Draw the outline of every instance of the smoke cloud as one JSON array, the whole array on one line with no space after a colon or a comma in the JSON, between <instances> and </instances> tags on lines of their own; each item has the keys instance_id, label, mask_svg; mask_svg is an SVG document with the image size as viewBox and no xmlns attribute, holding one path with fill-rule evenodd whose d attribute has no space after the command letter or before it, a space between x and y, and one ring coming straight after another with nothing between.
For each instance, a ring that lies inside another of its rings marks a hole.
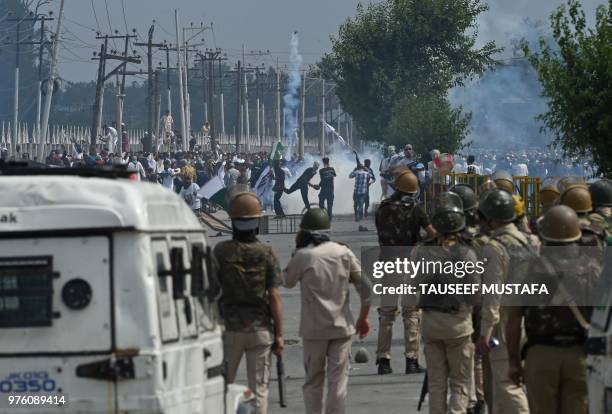
<instances>
[{"instance_id":1,"label":"smoke cloud","mask_svg":"<svg viewBox=\"0 0 612 414\"><path fill-rule=\"evenodd\" d=\"M353 214L353 200L354 180L349 178L349 174L355 169L356 163L354 154L345 147L339 144L335 144L329 156L330 166L334 168L337 176L334 183L334 197L333 214ZM380 201L382 193L378 169L382 158L382 150L375 147L366 147L363 151L359 153L359 157L362 164L365 159L371 159L371 169L372 167L377 181L370 187L370 211L373 211L373 204ZM284 195L281 200L284 205L285 213L290 214L300 214L304 207L299 191L288 195ZM287 182L287 187L297 179L306 168L312 166L313 161L318 161L322 168L322 159L318 156L306 155L304 166ZM311 188L309 190L309 202L318 204L318 196L319 192ZM320 182L318 173L311 181L312 185Z\"/></svg>"},{"instance_id":2,"label":"smoke cloud","mask_svg":"<svg viewBox=\"0 0 612 414\"><path fill-rule=\"evenodd\" d=\"M298 50L299 42L298 32L294 32L291 37L290 46L290 59L288 80L286 92L283 98L284 105L283 112L285 120L285 127L284 134L287 140L288 145L285 157L290 157L292 148L294 144L297 128L296 111L299 105L299 97L298 93L301 85L301 80L300 71L303 60Z\"/></svg>"},{"instance_id":3,"label":"smoke cloud","mask_svg":"<svg viewBox=\"0 0 612 414\"><path fill-rule=\"evenodd\" d=\"M495 58L500 61L496 67L463 87L450 90L449 97L451 104L456 107L462 106L464 110L472 113L471 131L465 142L472 142L474 148L505 150L544 147L551 142L552 137L542 134L540 130L542 125L536 118L547 110L547 103L545 98L541 96L542 88L536 72L524 56L519 46L522 40L526 41L532 50L539 50L539 38L544 37L550 45L554 45L549 16L559 5L566 4L565 0L534 1L530 0L516 0L511 2L503 0L493 0L488 2L490 10L480 16L478 22L479 26L478 47L493 39L504 51ZM582 4L589 24L593 25L596 7L604 2L595 0L583 0Z\"/></svg>"}]
</instances>

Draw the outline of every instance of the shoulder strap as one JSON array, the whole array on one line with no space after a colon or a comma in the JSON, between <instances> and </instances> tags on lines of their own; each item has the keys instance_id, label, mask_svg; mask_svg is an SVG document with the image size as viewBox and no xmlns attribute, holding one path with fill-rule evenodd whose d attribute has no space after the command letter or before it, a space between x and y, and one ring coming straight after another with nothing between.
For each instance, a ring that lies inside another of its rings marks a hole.
<instances>
[{"instance_id":1,"label":"shoulder strap","mask_svg":"<svg viewBox=\"0 0 612 414\"><path fill-rule=\"evenodd\" d=\"M540 255L540 260L548 273L556 275L559 282L557 286L561 294L566 301L569 308L576 320L580 325L583 329L588 330L591 326L585 318L575 302L567 291L565 287L562 282L562 276L559 272L546 257Z\"/></svg>"}]
</instances>

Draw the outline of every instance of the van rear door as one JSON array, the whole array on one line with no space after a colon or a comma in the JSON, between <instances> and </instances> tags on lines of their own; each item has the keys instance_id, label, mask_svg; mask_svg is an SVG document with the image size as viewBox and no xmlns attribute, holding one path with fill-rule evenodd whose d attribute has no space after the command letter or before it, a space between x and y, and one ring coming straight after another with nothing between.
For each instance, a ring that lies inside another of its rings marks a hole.
<instances>
[{"instance_id":1,"label":"van rear door","mask_svg":"<svg viewBox=\"0 0 612 414\"><path fill-rule=\"evenodd\" d=\"M116 412L115 381L102 382L94 376L114 375L108 364L113 344L114 328L110 241L108 236L56 237L11 239L0 239L0 333L2 340L0 351L0 411L5 411L9 395L53 396L64 397L65 407L45 404L45 412ZM10 412L30 412L31 406L13 407Z\"/></svg>"}]
</instances>

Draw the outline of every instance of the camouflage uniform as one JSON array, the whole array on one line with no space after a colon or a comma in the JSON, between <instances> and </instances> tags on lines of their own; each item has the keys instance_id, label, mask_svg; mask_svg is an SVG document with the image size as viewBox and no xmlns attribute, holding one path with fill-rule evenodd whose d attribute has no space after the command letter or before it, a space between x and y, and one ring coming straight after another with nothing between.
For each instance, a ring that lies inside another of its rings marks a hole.
<instances>
[{"instance_id":1,"label":"camouflage uniform","mask_svg":"<svg viewBox=\"0 0 612 414\"><path fill-rule=\"evenodd\" d=\"M418 241L420 229L427 227L430 223L429 219L421 206L412 199L403 201L397 193L391 198L383 201L377 210L375 220L381 250L386 246L414 246ZM379 315L379 327L377 359L391 359L391 352L392 329L398 310L398 296L384 295L381 299L381 305L378 309ZM419 354L419 332L420 316L416 304L410 305L402 301L401 312L404 324L405 357L412 360L418 360ZM381 260L394 260L389 257L381 258Z\"/></svg>"},{"instance_id":2,"label":"camouflage uniform","mask_svg":"<svg viewBox=\"0 0 612 414\"><path fill-rule=\"evenodd\" d=\"M494 337L499 340L499 345L491 350L484 360L487 403L489 410L497 414L504 414L508 413L517 414L529 412L526 396L521 388L512 383L508 375L509 369L509 364L505 334L505 327L508 317L506 308L500 306L499 302L483 302L481 319L480 336L487 338ZM516 264L534 255L538 247L530 244L531 242L513 223L509 223L491 232L489 242L482 250L487 263L483 277L483 283L509 283L521 269L517 269Z\"/></svg>"},{"instance_id":3,"label":"camouflage uniform","mask_svg":"<svg viewBox=\"0 0 612 414\"><path fill-rule=\"evenodd\" d=\"M219 273L223 294L220 302L226 329L224 333L224 354L227 365L228 382L233 384L243 353L246 353L248 385L255 394L257 402L257 413L267 413L268 386L270 378L270 354L274 336L271 312L269 307L268 290L279 287L281 283L279 263L272 249L259 241L248 243L231 240L219 243L214 249L213 254L219 266Z\"/></svg>"},{"instance_id":4,"label":"camouflage uniform","mask_svg":"<svg viewBox=\"0 0 612 414\"><path fill-rule=\"evenodd\" d=\"M575 306L573 311L567 306L539 306L537 307L516 307L511 309L511 317L524 318L527 341L524 375L531 414L587 414L587 397L586 358L584 347L588 332L578 321L573 312L580 312L586 320L590 319L592 308ZM533 262L529 274L543 281L549 286L555 286L561 278L567 283L571 283L572 297L582 288L571 281L584 283L583 288L596 281L588 278L593 269L577 250L563 248L559 251L543 250L542 257ZM556 303L567 303L562 295L555 295L552 300Z\"/></svg>"},{"instance_id":5,"label":"camouflage uniform","mask_svg":"<svg viewBox=\"0 0 612 414\"><path fill-rule=\"evenodd\" d=\"M474 300L464 296L454 295L420 295L419 306L423 311L421 328L424 344L424 351L427 364L430 414L464 414L468 408L473 368L474 345L471 337L473 332L472 315L472 307ZM419 260L424 257L432 260L474 262L478 260L474 249L460 237L453 235L438 238L436 243L428 243L426 247L419 246L412 251L412 260ZM420 281L431 280L437 283L441 280L469 284L478 282L474 277L467 276L459 282L453 277L446 279L444 275L417 275Z\"/></svg>"}]
</instances>

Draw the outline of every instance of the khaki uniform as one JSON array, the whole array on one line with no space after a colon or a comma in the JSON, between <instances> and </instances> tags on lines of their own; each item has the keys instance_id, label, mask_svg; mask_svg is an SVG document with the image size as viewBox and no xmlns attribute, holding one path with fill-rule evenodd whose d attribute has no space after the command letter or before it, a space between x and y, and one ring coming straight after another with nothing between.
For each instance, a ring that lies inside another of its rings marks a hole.
<instances>
[{"instance_id":1,"label":"khaki uniform","mask_svg":"<svg viewBox=\"0 0 612 414\"><path fill-rule=\"evenodd\" d=\"M382 202L377 210L375 220L381 249L392 246L413 246L417 243L420 229L427 227L430 223L428 218L422 207L413 201L404 202L394 197ZM398 306L399 296L389 295L382 295L379 310L379 328L377 353L377 359L391 359L391 346L393 325L397 316L400 312ZM401 314L404 325L405 358L418 360L419 354L419 338L420 312L416 306L407 302L404 295L401 303ZM382 281L387 286L394 282L388 279ZM386 256L384 260L394 260ZM394 280L399 284L402 280Z\"/></svg>"},{"instance_id":2,"label":"khaki uniform","mask_svg":"<svg viewBox=\"0 0 612 414\"><path fill-rule=\"evenodd\" d=\"M485 401L483 359L482 355L474 353L472 376L470 382L469 399L470 403L468 407L472 408L480 401ZM465 230L458 235L466 243L472 246L476 249L477 254L481 254L481 248L489 241L488 237L480 233L480 226L466 226ZM474 334L472 336L473 343L478 339L480 324L480 307L475 307L472 314Z\"/></svg>"},{"instance_id":3,"label":"khaki uniform","mask_svg":"<svg viewBox=\"0 0 612 414\"><path fill-rule=\"evenodd\" d=\"M301 300L300 335L303 339L304 351L304 365L306 376L303 391L306 412L310 414L329 413L340 414L345 412L345 403L347 396L349 357L352 335L355 334L354 320L349 307L349 284L354 284L360 295L362 304L368 304L371 298L371 283L366 277L362 278L360 262L348 247L329 241L316 246L311 245L297 250L284 272L284 287L293 288L300 282ZM323 410L324 381L327 374L327 399Z\"/></svg>"},{"instance_id":4,"label":"khaki uniform","mask_svg":"<svg viewBox=\"0 0 612 414\"><path fill-rule=\"evenodd\" d=\"M525 363L524 375L531 414L587 414L587 400L586 355L583 348L588 334L573 313L580 312L587 321L590 317L591 307L576 307L573 312L569 307L557 305L566 302L562 293L558 293L551 301L556 306L520 307L512 309L513 315L524 317L525 327L528 342ZM553 287L560 278L566 281L572 278L584 283L571 285L572 295L580 296L580 289L590 290L596 284L596 280L589 277L593 270L583 252L579 252L572 256L572 249L565 249L561 252L544 250L541 258L533 263L530 272L537 275Z\"/></svg>"},{"instance_id":5,"label":"khaki uniform","mask_svg":"<svg viewBox=\"0 0 612 414\"><path fill-rule=\"evenodd\" d=\"M530 414L587 414L587 374L586 357L582 346L562 347L555 347L535 345L529 349L525 362L524 373L530 410Z\"/></svg>"},{"instance_id":6,"label":"khaki uniform","mask_svg":"<svg viewBox=\"0 0 612 414\"><path fill-rule=\"evenodd\" d=\"M424 343L424 351L428 368L429 408L430 414L464 414L468 408L470 390L473 374L473 365L474 347L472 339L473 330L471 302L460 296L448 296L436 295L432 297L420 295L419 306L423 309L421 330ZM430 245L417 247L412 253L413 261L428 257L429 248L435 249L435 260L446 260L437 255L442 254L450 261L459 256L462 261L476 262L477 257L474 251L463 243L462 239L454 236L439 239L437 246ZM422 280L430 280L437 281L444 280L443 276L417 275ZM464 280L460 282L469 284L473 281Z\"/></svg>"},{"instance_id":7,"label":"khaki uniform","mask_svg":"<svg viewBox=\"0 0 612 414\"><path fill-rule=\"evenodd\" d=\"M248 385L255 395L258 414L267 414L268 392L271 364L270 360L271 348L274 339L271 313L269 307L268 290L280 286L281 281L278 261L271 248L258 241L248 243L230 240L218 244L212 252L219 266L219 273L223 294L220 301L226 328L223 336L224 342L224 356L228 369L228 382L233 384L243 354L246 354Z\"/></svg>"},{"instance_id":8,"label":"khaki uniform","mask_svg":"<svg viewBox=\"0 0 612 414\"><path fill-rule=\"evenodd\" d=\"M529 413L527 398L522 388L515 385L508 376L509 368L509 362L505 334L505 328L508 318L507 309L502 307L498 303L489 303L485 302L482 306L480 336L497 338L500 345L492 349L484 359L485 387L486 398L489 409L496 414L514 414ZM487 260L482 283L494 283L509 282L508 279L511 275L511 251L520 251L527 248L529 240L514 224L509 223L491 233L489 242L483 249L483 254ZM535 251L538 246L531 246Z\"/></svg>"}]
</instances>

